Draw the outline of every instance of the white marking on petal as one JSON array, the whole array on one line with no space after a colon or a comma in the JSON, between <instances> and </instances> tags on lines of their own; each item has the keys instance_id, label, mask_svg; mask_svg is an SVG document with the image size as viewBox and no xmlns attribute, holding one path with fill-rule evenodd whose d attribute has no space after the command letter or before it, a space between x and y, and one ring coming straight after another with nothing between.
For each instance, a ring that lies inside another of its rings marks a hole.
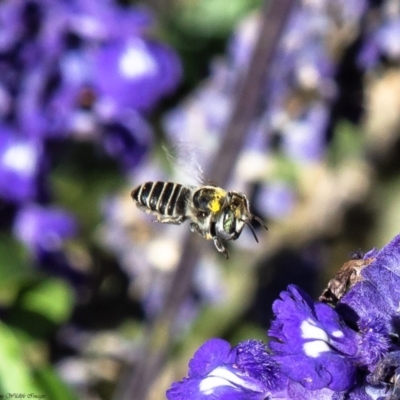
<instances>
[{"instance_id":1,"label":"white marking on petal","mask_svg":"<svg viewBox=\"0 0 400 400\"><path fill-rule=\"evenodd\" d=\"M215 389L222 386L227 386L234 387L236 386L225 379L220 377L218 377L208 376L200 382L199 388L200 392L206 395L212 394Z\"/></svg>"},{"instance_id":2,"label":"white marking on petal","mask_svg":"<svg viewBox=\"0 0 400 400\"><path fill-rule=\"evenodd\" d=\"M106 33L105 27L95 18L87 15L77 16L72 19L71 23L73 30L77 30L81 35L93 37L104 37Z\"/></svg>"},{"instance_id":3,"label":"white marking on petal","mask_svg":"<svg viewBox=\"0 0 400 400\"><path fill-rule=\"evenodd\" d=\"M317 339L325 341L329 341L329 338L325 331L315 325L314 321L308 319L304 321L303 321L300 327L301 331L301 334L302 338L307 339Z\"/></svg>"},{"instance_id":4,"label":"white marking on petal","mask_svg":"<svg viewBox=\"0 0 400 400\"><path fill-rule=\"evenodd\" d=\"M332 336L336 337L337 338L342 338L344 335L342 331L338 330L337 330L333 332L332 331Z\"/></svg>"},{"instance_id":5,"label":"white marking on petal","mask_svg":"<svg viewBox=\"0 0 400 400\"><path fill-rule=\"evenodd\" d=\"M260 387L254 384L248 380L242 378L230 370L223 367L218 367L209 373L207 377L200 382L199 387L200 392L206 395L212 394L215 389L222 386L235 387L241 387L249 389L255 391L260 391Z\"/></svg>"},{"instance_id":6,"label":"white marking on petal","mask_svg":"<svg viewBox=\"0 0 400 400\"><path fill-rule=\"evenodd\" d=\"M3 154L1 158L1 163L6 167L17 172L26 176L30 176L33 175L36 169L37 155L35 149L30 145L26 143L19 143L9 147Z\"/></svg>"},{"instance_id":7,"label":"white marking on petal","mask_svg":"<svg viewBox=\"0 0 400 400\"><path fill-rule=\"evenodd\" d=\"M235 384L243 386L246 382L245 380L239 377L239 376L228 369L222 367L218 367L212 371L209 375L210 376L217 376L225 379Z\"/></svg>"},{"instance_id":8,"label":"white marking on petal","mask_svg":"<svg viewBox=\"0 0 400 400\"><path fill-rule=\"evenodd\" d=\"M327 343L323 341L319 340L314 340L316 341L307 342L303 344L303 349L305 354L310 357L314 358L318 358L323 352L327 352L331 350Z\"/></svg>"},{"instance_id":9,"label":"white marking on petal","mask_svg":"<svg viewBox=\"0 0 400 400\"><path fill-rule=\"evenodd\" d=\"M139 41L135 41L126 48L119 61L119 69L122 75L130 79L137 78L143 75L154 75L158 70L157 64L152 56L149 51L145 48L144 44Z\"/></svg>"}]
</instances>

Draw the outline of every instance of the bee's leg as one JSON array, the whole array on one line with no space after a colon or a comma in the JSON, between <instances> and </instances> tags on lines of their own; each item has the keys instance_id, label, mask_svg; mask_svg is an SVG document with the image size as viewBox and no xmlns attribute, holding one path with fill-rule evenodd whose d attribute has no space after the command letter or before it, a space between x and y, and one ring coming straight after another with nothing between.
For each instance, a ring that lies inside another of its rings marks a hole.
<instances>
[{"instance_id":1,"label":"bee's leg","mask_svg":"<svg viewBox=\"0 0 400 400\"><path fill-rule=\"evenodd\" d=\"M200 227L199 225L193 222L191 223L190 224L190 228L191 232L195 232L199 234L200 236L205 237L206 237L205 233L204 232Z\"/></svg>"},{"instance_id":2,"label":"bee's leg","mask_svg":"<svg viewBox=\"0 0 400 400\"><path fill-rule=\"evenodd\" d=\"M153 222L167 223L179 225L183 222L185 218L181 216L176 217L163 215L158 215L155 217L157 217L155 221Z\"/></svg>"},{"instance_id":3,"label":"bee's leg","mask_svg":"<svg viewBox=\"0 0 400 400\"><path fill-rule=\"evenodd\" d=\"M226 259L229 259L228 251L226 249L223 245L221 241L220 241L218 237L214 236L213 239L214 244L217 250L222 253L224 254Z\"/></svg>"}]
</instances>

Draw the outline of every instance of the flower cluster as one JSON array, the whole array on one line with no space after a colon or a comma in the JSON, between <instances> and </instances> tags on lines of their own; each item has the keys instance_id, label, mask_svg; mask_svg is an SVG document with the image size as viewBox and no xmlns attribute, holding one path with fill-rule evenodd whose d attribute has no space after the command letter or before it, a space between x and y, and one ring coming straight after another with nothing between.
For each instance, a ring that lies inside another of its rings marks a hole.
<instances>
[{"instance_id":1,"label":"flower cluster","mask_svg":"<svg viewBox=\"0 0 400 400\"><path fill-rule=\"evenodd\" d=\"M130 171L141 163L152 143L152 131L146 116L162 97L170 93L179 83L181 69L178 57L170 48L151 38L149 31L153 24L153 17L146 9L123 6L112 0L95 1L75 0L67 2L60 0L43 0L13 1L9 0L0 4L0 144L0 207L1 219L11 225L17 239L21 240L36 257L39 264L62 265L67 268L68 261L62 257L62 242L77 235L77 222L74 216L64 210L50 205L53 201L51 182L49 177L67 140L93 141L107 157L113 157L125 171Z\"/></svg>"},{"instance_id":2,"label":"flower cluster","mask_svg":"<svg viewBox=\"0 0 400 400\"><path fill-rule=\"evenodd\" d=\"M189 365L189 377L175 384L167 391L167 399L172 400L187 398L200 400L213 399L335 399L344 398L366 400L386 397L394 400L399 390L400 362L399 326L400 248L400 235L379 251L373 250L363 257L370 260L360 272L360 277L334 305L314 301L300 289L291 284L273 304L274 319L269 332L271 339L268 346L257 341L251 340L241 343L233 348L224 340L212 339L204 344L195 354Z\"/></svg>"}]
</instances>

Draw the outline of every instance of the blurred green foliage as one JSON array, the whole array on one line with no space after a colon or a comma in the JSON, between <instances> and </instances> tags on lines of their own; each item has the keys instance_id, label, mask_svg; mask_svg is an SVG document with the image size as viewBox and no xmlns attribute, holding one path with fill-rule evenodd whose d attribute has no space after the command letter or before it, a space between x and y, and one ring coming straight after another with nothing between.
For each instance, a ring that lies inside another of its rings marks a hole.
<instances>
[{"instance_id":1,"label":"blurred green foliage","mask_svg":"<svg viewBox=\"0 0 400 400\"><path fill-rule=\"evenodd\" d=\"M81 234L86 242L91 242L93 239L93 232L96 227L101 222L102 218L101 204L106 196L116 192L121 188L125 180L123 173L119 170L115 161L108 158L99 152L97 146L92 143L78 143L70 142L65 146L65 150L52 170L50 178L52 190L56 203L63 207L74 212L79 220Z\"/></svg>"},{"instance_id":2,"label":"blurred green foliage","mask_svg":"<svg viewBox=\"0 0 400 400\"><path fill-rule=\"evenodd\" d=\"M60 324L66 321L70 316L74 302L74 295L71 287L64 281L49 278L41 282L26 293L19 302L20 307L26 310L37 313L41 315L56 324Z\"/></svg>"},{"instance_id":3,"label":"blurred green foliage","mask_svg":"<svg viewBox=\"0 0 400 400\"><path fill-rule=\"evenodd\" d=\"M363 135L359 127L349 122L343 120L338 123L334 130L332 141L329 145L326 159L329 165L334 168L336 166L341 165L345 160L353 159L353 160L362 158L365 150L363 140Z\"/></svg>"},{"instance_id":4,"label":"blurred green foliage","mask_svg":"<svg viewBox=\"0 0 400 400\"><path fill-rule=\"evenodd\" d=\"M0 394L6 396L12 394L31 397L43 398L72 400L77 398L55 372L53 368L47 362L42 360L43 356L43 348L33 341L33 337L29 336L29 326L35 330L35 325L42 324L40 320L29 314L25 323L27 329L23 331L18 328L2 323L0 325ZM60 310L57 312L52 311L52 317L56 317L59 321L64 320L67 310L71 309L71 302L68 303L64 301L56 307ZM53 285L54 289L61 286L54 281L50 283L48 281L43 285L48 287ZM54 302L60 300L60 296L56 295L51 300ZM44 293L37 292L41 296L47 295ZM65 314L62 318L60 314ZM45 314L49 314L47 310ZM36 359L40 359L39 363Z\"/></svg>"},{"instance_id":5,"label":"blurred green foliage","mask_svg":"<svg viewBox=\"0 0 400 400\"><path fill-rule=\"evenodd\" d=\"M231 0L228 2L224 0L192 0L190 1L182 2L182 7L179 14L176 17L177 22L185 29L196 35L204 37L220 37L224 38L231 33L232 29L244 15L261 4L261 0Z\"/></svg>"},{"instance_id":6,"label":"blurred green foliage","mask_svg":"<svg viewBox=\"0 0 400 400\"><path fill-rule=\"evenodd\" d=\"M26 250L23 245L19 243L10 236L3 233L0 237L0 290L0 300L3 305L13 300L15 297L19 287L25 282L33 278L35 274L31 267L29 258Z\"/></svg>"}]
</instances>

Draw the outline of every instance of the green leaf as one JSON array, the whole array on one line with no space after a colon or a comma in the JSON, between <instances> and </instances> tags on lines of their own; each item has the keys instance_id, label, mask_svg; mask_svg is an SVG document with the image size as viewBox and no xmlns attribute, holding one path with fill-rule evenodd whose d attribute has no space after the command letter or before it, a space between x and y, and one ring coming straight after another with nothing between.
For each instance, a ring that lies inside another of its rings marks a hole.
<instances>
[{"instance_id":1,"label":"green leaf","mask_svg":"<svg viewBox=\"0 0 400 400\"><path fill-rule=\"evenodd\" d=\"M47 366L35 369L32 369L30 364L25 359L25 343L21 340L21 336L18 335L11 329L7 325L0 323L0 394L4 396L8 394L14 398L19 395L19 398L45 399L60 400L76 400L77 398L67 386L65 385L52 368Z\"/></svg>"},{"instance_id":2,"label":"green leaf","mask_svg":"<svg viewBox=\"0 0 400 400\"><path fill-rule=\"evenodd\" d=\"M294 162L289 158L278 153L279 154L275 154L270 158L273 163L273 167L268 177L268 179L283 181L293 185L296 184L298 177L298 164Z\"/></svg>"},{"instance_id":3,"label":"green leaf","mask_svg":"<svg viewBox=\"0 0 400 400\"><path fill-rule=\"evenodd\" d=\"M24 361L23 348L11 329L0 322L0 393L15 393L19 394L40 393L35 381L32 376L29 367Z\"/></svg>"},{"instance_id":4,"label":"green leaf","mask_svg":"<svg viewBox=\"0 0 400 400\"><path fill-rule=\"evenodd\" d=\"M27 253L23 245L22 245L9 236L2 234L0 238L0 303L4 306L11 304L14 300L21 286L22 285L34 278L37 273L32 267Z\"/></svg>"},{"instance_id":5,"label":"green leaf","mask_svg":"<svg viewBox=\"0 0 400 400\"><path fill-rule=\"evenodd\" d=\"M20 307L26 310L35 312L44 316L55 323L59 324L67 320L71 313L74 302L74 295L71 287L66 282L56 279L47 279L26 292L20 302Z\"/></svg>"},{"instance_id":6,"label":"green leaf","mask_svg":"<svg viewBox=\"0 0 400 400\"><path fill-rule=\"evenodd\" d=\"M23 278L25 279L27 275L33 275L31 267L29 263L29 258L24 246L9 236L2 234L0 237L0 287L9 285L11 281L15 281Z\"/></svg>"},{"instance_id":7,"label":"green leaf","mask_svg":"<svg viewBox=\"0 0 400 400\"><path fill-rule=\"evenodd\" d=\"M60 378L51 367L44 367L34 371L34 376L36 379L37 384L40 389L40 393L45 393L47 399L56 400L76 400L77 397L72 391Z\"/></svg>"},{"instance_id":8,"label":"green leaf","mask_svg":"<svg viewBox=\"0 0 400 400\"><path fill-rule=\"evenodd\" d=\"M340 165L344 161L353 158L358 158L362 156L363 152L363 135L356 126L346 121L341 121L336 125L334 132L333 140L329 148L327 156L328 163L333 166Z\"/></svg>"},{"instance_id":9,"label":"green leaf","mask_svg":"<svg viewBox=\"0 0 400 400\"><path fill-rule=\"evenodd\" d=\"M261 1L255 0L197 0L199 1L186 2L182 3L182 8L177 15L177 17L182 26L194 33L203 36L225 36L231 32L236 23L252 9L259 5Z\"/></svg>"}]
</instances>

